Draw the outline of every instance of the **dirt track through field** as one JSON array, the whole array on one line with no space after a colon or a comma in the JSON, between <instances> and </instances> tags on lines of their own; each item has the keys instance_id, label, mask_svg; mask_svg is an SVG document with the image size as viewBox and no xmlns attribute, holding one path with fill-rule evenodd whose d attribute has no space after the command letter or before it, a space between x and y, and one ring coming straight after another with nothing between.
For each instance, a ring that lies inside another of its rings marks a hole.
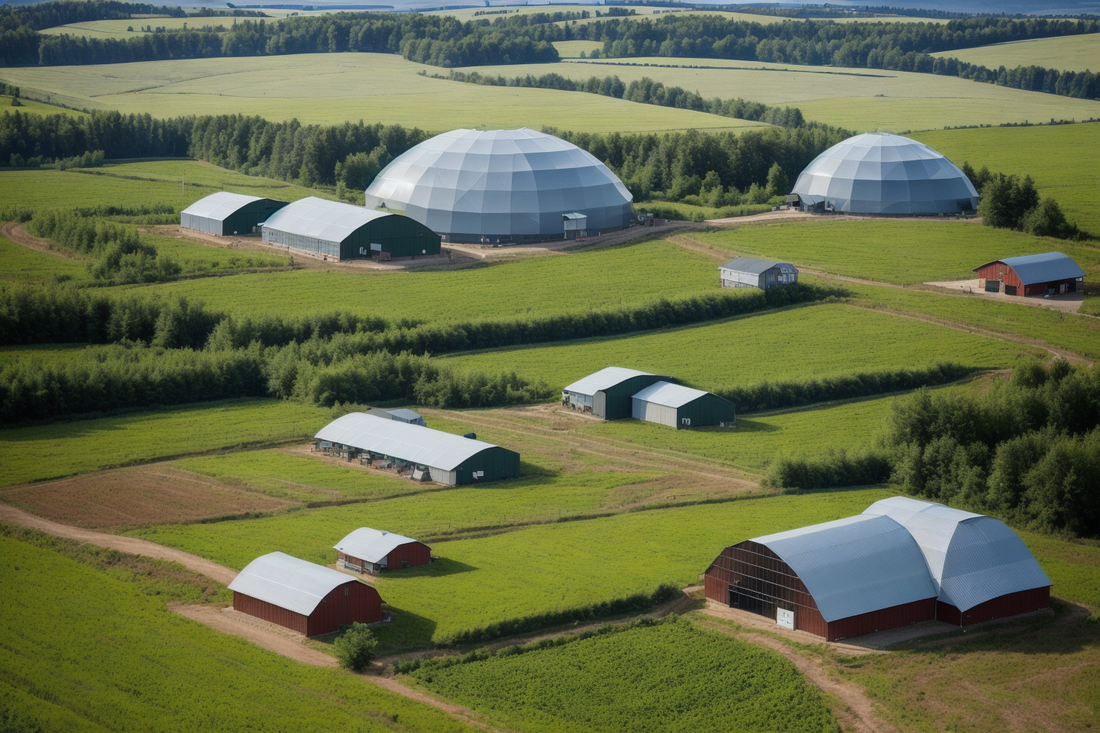
<instances>
[{"instance_id":1,"label":"dirt track through field","mask_svg":"<svg viewBox=\"0 0 1100 733\"><path fill-rule=\"evenodd\" d=\"M51 535L129 553L178 563L189 569L212 579L227 586L239 572L198 556L141 539L103 533L61 524L38 517L9 505L0 504L0 521L35 529Z\"/></svg>"},{"instance_id":2,"label":"dirt track through field","mask_svg":"<svg viewBox=\"0 0 1100 733\"><path fill-rule=\"evenodd\" d=\"M66 253L50 248L48 241L31 235L16 222L8 222L0 226L0 234L11 241L24 247L61 258L73 260L78 259Z\"/></svg>"}]
</instances>

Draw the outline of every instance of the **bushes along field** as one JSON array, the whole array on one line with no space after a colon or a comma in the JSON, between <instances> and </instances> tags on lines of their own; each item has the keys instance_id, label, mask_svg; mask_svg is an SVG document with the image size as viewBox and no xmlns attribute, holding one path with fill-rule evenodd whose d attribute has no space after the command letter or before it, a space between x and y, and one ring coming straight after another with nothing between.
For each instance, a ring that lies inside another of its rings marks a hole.
<instances>
[{"instance_id":1,"label":"bushes along field","mask_svg":"<svg viewBox=\"0 0 1100 733\"><path fill-rule=\"evenodd\" d=\"M730 731L739 733L773 731L836 733L840 730L821 693L806 682L794 666L777 653L699 629L675 616L661 621L608 629L563 643L521 651L513 647L484 659L443 667L423 666L411 675L434 692L493 715L509 727L532 731Z\"/></svg>"}]
</instances>

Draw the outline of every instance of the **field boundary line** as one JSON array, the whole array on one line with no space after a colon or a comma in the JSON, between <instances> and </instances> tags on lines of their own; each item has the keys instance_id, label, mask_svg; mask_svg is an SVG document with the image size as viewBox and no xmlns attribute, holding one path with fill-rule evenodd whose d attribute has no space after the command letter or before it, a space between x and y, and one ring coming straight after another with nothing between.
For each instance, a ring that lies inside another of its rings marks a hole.
<instances>
[{"instance_id":1,"label":"field boundary line","mask_svg":"<svg viewBox=\"0 0 1100 733\"><path fill-rule=\"evenodd\" d=\"M33 236L28 232L17 222L5 222L0 229L0 234L16 244L32 250L68 260L83 261L84 259L62 251L51 248L50 243L45 239Z\"/></svg>"}]
</instances>

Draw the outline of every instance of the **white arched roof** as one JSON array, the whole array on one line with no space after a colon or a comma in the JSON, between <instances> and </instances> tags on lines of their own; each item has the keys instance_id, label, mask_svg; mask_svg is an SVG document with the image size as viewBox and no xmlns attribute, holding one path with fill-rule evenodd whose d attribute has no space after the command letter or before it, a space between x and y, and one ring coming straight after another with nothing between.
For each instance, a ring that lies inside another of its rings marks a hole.
<instances>
[{"instance_id":1,"label":"white arched roof","mask_svg":"<svg viewBox=\"0 0 1100 733\"><path fill-rule=\"evenodd\" d=\"M365 527L361 527L350 533L333 547L339 551L357 558L373 563L379 562L400 545L417 542L417 540L396 534Z\"/></svg>"},{"instance_id":2,"label":"white arched roof","mask_svg":"<svg viewBox=\"0 0 1100 733\"><path fill-rule=\"evenodd\" d=\"M874 214L950 214L977 209L978 193L964 173L944 156L926 145L905 137L884 133L865 133L847 139L820 154L800 174L792 191L806 203L827 203L839 212Z\"/></svg>"},{"instance_id":3,"label":"white arched roof","mask_svg":"<svg viewBox=\"0 0 1100 733\"><path fill-rule=\"evenodd\" d=\"M813 597L824 620L828 622L935 597L936 592L920 549L910 533L896 521L886 516L860 515L770 535L750 540L767 547L791 567Z\"/></svg>"},{"instance_id":4,"label":"white arched roof","mask_svg":"<svg viewBox=\"0 0 1100 733\"><path fill-rule=\"evenodd\" d=\"M632 196L615 174L591 154L555 136L524 129L483 131L460 129L438 135L406 151L381 171L366 191L366 207L396 209L440 234L487 236L563 236L563 215L585 214L589 230L626 226L633 213Z\"/></svg>"},{"instance_id":5,"label":"white arched roof","mask_svg":"<svg viewBox=\"0 0 1100 733\"><path fill-rule=\"evenodd\" d=\"M341 242L361 227L377 219L393 215L392 213L378 212L358 206L311 197L307 197L291 203L271 215L263 225L265 229L281 231L329 242Z\"/></svg>"},{"instance_id":6,"label":"white arched roof","mask_svg":"<svg viewBox=\"0 0 1100 733\"><path fill-rule=\"evenodd\" d=\"M340 444L447 471L453 470L469 458L486 449L497 448L495 445L414 424L410 424L377 417L364 413L356 412L344 415L321 429L316 435L316 439Z\"/></svg>"},{"instance_id":7,"label":"white arched roof","mask_svg":"<svg viewBox=\"0 0 1100 733\"><path fill-rule=\"evenodd\" d=\"M255 559L247 565L229 585L229 589L306 616L310 615L321 601L334 589L346 583L356 581L344 573L279 552L273 552Z\"/></svg>"},{"instance_id":8,"label":"white arched roof","mask_svg":"<svg viewBox=\"0 0 1100 733\"><path fill-rule=\"evenodd\" d=\"M594 396L596 392L606 390L622 382L635 377L644 376L658 376L649 373L627 368L615 367L606 367L575 382L563 388L563 391L590 396Z\"/></svg>"},{"instance_id":9,"label":"white arched roof","mask_svg":"<svg viewBox=\"0 0 1100 733\"><path fill-rule=\"evenodd\" d=\"M219 221L223 221L245 205L263 199L259 197L222 191L211 194L197 201L182 211L181 214L188 214Z\"/></svg>"},{"instance_id":10,"label":"white arched roof","mask_svg":"<svg viewBox=\"0 0 1100 733\"><path fill-rule=\"evenodd\" d=\"M1019 536L1001 521L991 517L951 508L941 504L900 497L894 497L873 503L862 516L885 516L893 518L910 532L920 547L938 591L939 600L954 606L964 612L982 603L1007 594L1050 586L1051 582Z\"/></svg>"}]
</instances>

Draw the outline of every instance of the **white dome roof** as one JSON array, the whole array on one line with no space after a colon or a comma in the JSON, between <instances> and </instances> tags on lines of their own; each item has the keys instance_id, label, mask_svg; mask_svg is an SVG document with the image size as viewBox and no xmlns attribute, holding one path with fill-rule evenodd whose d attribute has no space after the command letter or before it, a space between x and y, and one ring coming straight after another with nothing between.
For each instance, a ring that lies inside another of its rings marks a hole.
<instances>
[{"instance_id":1,"label":"white dome roof","mask_svg":"<svg viewBox=\"0 0 1100 733\"><path fill-rule=\"evenodd\" d=\"M960 169L932 148L906 137L885 133L865 133L845 140L820 154L801 172L792 192L800 196L804 204L814 205L823 203L839 212L875 214L950 214L977 209L978 193Z\"/></svg>"},{"instance_id":2,"label":"white dome roof","mask_svg":"<svg viewBox=\"0 0 1100 733\"><path fill-rule=\"evenodd\" d=\"M517 130L478 131L461 129L438 135L406 151L379 173L366 192L366 206L397 209L436 232L456 238L503 237L560 237L563 233L563 215L574 213L588 215L587 229L596 230L626 226L633 214L632 195L615 175L593 155L557 137L524 128Z\"/></svg>"}]
</instances>

